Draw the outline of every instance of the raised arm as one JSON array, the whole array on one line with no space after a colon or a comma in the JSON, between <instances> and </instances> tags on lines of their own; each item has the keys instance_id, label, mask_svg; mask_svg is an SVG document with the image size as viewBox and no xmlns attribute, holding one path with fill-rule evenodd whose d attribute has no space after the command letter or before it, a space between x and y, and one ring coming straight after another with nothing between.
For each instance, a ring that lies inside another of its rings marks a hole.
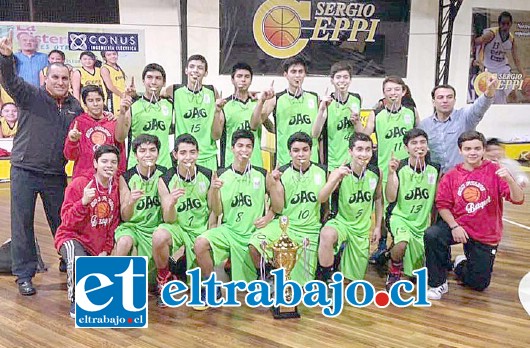
<instances>
[{"instance_id":1,"label":"raised arm","mask_svg":"<svg viewBox=\"0 0 530 348\"><path fill-rule=\"evenodd\" d=\"M178 217L176 211L175 206L179 198L185 194L185 189L177 187L176 186L169 191L169 190L162 178L159 178L158 185L158 191L161 201L162 210L164 222L169 223L173 223L177 221Z\"/></svg>"},{"instance_id":2,"label":"raised arm","mask_svg":"<svg viewBox=\"0 0 530 348\"><path fill-rule=\"evenodd\" d=\"M213 124L212 125L212 137L214 140L218 140L221 138L224 126L225 121L225 117L223 112L223 108L227 101L227 100L222 98L222 93L220 93L214 88L215 93L216 101Z\"/></svg>"},{"instance_id":3,"label":"raised arm","mask_svg":"<svg viewBox=\"0 0 530 348\"><path fill-rule=\"evenodd\" d=\"M221 199L221 194L220 190L223 185L223 181L217 177L217 172L213 172L212 177L211 185L208 194L208 204L212 211L216 216L220 216L223 212L222 204Z\"/></svg>"},{"instance_id":4,"label":"raised arm","mask_svg":"<svg viewBox=\"0 0 530 348\"><path fill-rule=\"evenodd\" d=\"M133 185L132 190L130 190L123 176L120 176L119 189L120 187L120 209L121 217L123 221L129 221L132 217L134 213L134 209L136 204L138 200L144 196L144 191L136 188L134 182Z\"/></svg>"},{"instance_id":5,"label":"raised arm","mask_svg":"<svg viewBox=\"0 0 530 348\"><path fill-rule=\"evenodd\" d=\"M272 171L270 175L270 179L266 182L268 186L267 189L269 193L271 201L271 209L276 213L280 214L283 210L285 203L285 194L283 185L281 181L282 172L279 169L277 165L276 168Z\"/></svg>"},{"instance_id":6,"label":"raised arm","mask_svg":"<svg viewBox=\"0 0 530 348\"><path fill-rule=\"evenodd\" d=\"M319 138L326 120L327 118L327 108L331 102L332 101L332 97L331 96L327 94L327 89L326 92L321 101L319 105L319 107L316 120L315 121L312 128L312 137L315 138Z\"/></svg>"},{"instance_id":7,"label":"raised arm","mask_svg":"<svg viewBox=\"0 0 530 348\"><path fill-rule=\"evenodd\" d=\"M127 137L131 126L132 121L131 116L131 112L132 98L128 95L121 99L120 106L120 113L116 123L115 134L115 140L120 143L123 143Z\"/></svg>"},{"instance_id":8,"label":"raised arm","mask_svg":"<svg viewBox=\"0 0 530 348\"><path fill-rule=\"evenodd\" d=\"M265 121L270 113L274 110L276 103L275 93L273 88L274 84L274 80L273 80L268 90L262 92L255 108L252 116L250 122L250 126L253 131L257 130Z\"/></svg>"},{"instance_id":9,"label":"raised arm","mask_svg":"<svg viewBox=\"0 0 530 348\"><path fill-rule=\"evenodd\" d=\"M399 186L399 180L397 174L397 169L399 166L399 160L394 157L394 153L392 151L391 158L389 164L388 180L386 185L385 192L385 196L389 203L395 202L397 198L397 194Z\"/></svg>"},{"instance_id":10,"label":"raised arm","mask_svg":"<svg viewBox=\"0 0 530 348\"><path fill-rule=\"evenodd\" d=\"M351 173L351 169L344 164L332 172L331 173L327 181L323 188L322 188L318 194L318 202L323 203L328 202L331 195L337 188L340 183L345 176Z\"/></svg>"}]
</instances>

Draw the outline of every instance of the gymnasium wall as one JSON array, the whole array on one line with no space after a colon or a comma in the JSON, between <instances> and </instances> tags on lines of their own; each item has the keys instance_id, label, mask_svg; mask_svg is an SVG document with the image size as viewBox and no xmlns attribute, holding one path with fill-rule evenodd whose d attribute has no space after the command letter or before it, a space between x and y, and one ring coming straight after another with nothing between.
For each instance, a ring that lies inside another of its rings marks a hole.
<instances>
[{"instance_id":1,"label":"gymnasium wall","mask_svg":"<svg viewBox=\"0 0 530 348\"><path fill-rule=\"evenodd\" d=\"M179 29L179 0L153 0L148 3L138 0L121 0L120 5L121 24L143 27L146 33L147 61L156 61L162 64L168 72L168 83L180 82ZM430 95L434 82L436 54L438 7L438 0L412 0L411 11L408 71L406 81L410 86L422 118L432 115L432 107ZM199 53L205 55L209 62L209 72L207 83L215 84L226 96L232 92L229 76L218 76L219 28L219 0L188 0L188 54ZM498 0L464 0L455 24L451 59L450 82L457 90L457 107L465 106L466 99L466 88L468 81L468 73L471 30L471 15L473 7L484 7L506 9L506 2ZM495 135L507 140L517 136L530 136L530 105L506 105L491 107L478 129L488 136ZM355 78L351 89L360 93L363 98L363 108L371 108L381 96L381 86L382 78ZM329 83L328 78L320 77L306 78L305 88L322 94ZM253 90L260 90L268 86L271 80L270 76L255 76ZM530 2L526 0L510 0L509 9L530 10ZM278 76L275 80L275 89L280 90L286 87L285 79Z\"/></svg>"}]
</instances>

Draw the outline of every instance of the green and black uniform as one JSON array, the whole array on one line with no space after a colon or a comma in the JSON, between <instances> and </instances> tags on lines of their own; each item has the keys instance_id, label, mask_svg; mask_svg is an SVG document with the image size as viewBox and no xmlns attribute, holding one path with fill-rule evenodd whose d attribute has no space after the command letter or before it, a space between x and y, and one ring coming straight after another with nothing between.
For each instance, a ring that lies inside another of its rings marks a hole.
<instances>
[{"instance_id":1,"label":"green and black uniform","mask_svg":"<svg viewBox=\"0 0 530 348\"><path fill-rule=\"evenodd\" d=\"M326 168L312 162L309 167L302 175L292 167L292 162L279 168L282 173L281 180L285 193L285 205L281 214L289 218L288 236L296 243L302 245L304 239L309 238L310 246L305 250L300 249L300 257L291 274L292 279L303 285L308 281L314 279L318 256L318 243L321 226L320 217L321 205L318 200L318 194L325 184L327 175ZM281 236L281 230L279 224L279 219L274 219L265 227L256 231L251 238L249 244L253 245L257 250L263 253L262 242L264 241L270 246ZM272 260L272 250L266 250L267 258Z\"/></svg>"},{"instance_id":2,"label":"green and black uniform","mask_svg":"<svg viewBox=\"0 0 530 348\"><path fill-rule=\"evenodd\" d=\"M251 131L250 124L250 120L258 101L248 98L245 102L232 96L226 99L227 101L223 109L225 120L223 132L221 139L221 167L226 167L233 163L232 140L232 136L235 131L242 129ZM254 148L251 157L251 164L254 166L263 167L263 162L261 154L261 125L258 130L252 132L254 135Z\"/></svg>"},{"instance_id":3,"label":"green and black uniform","mask_svg":"<svg viewBox=\"0 0 530 348\"><path fill-rule=\"evenodd\" d=\"M193 92L185 85L173 85L173 92L177 136L186 133L193 135L196 139L199 145L199 157L196 163L211 170L217 170L217 147L216 142L212 137L212 128L216 106L216 100L214 87L210 85L203 85L199 91Z\"/></svg>"},{"instance_id":4,"label":"green and black uniform","mask_svg":"<svg viewBox=\"0 0 530 348\"><path fill-rule=\"evenodd\" d=\"M205 232L202 236L210 242L213 258L215 266L230 257L232 270L231 275L233 280L243 280L248 282L256 279L256 272L248 248L250 238L255 230L254 222L265 214L266 172L263 168L252 166L250 171L243 173L236 171L231 167L223 168L218 171L219 179L223 181L223 185L220 190L223 213L222 224L218 227Z\"/></svg>"},{"instance_id":5,"label":"green and black uniform","mask_svg":"<svg viewBox=\"0 0 530 348\"><path fill-rule=\"evenodd\" d=\"M312 126L316 120L319 102L317 93L305 91L300 95L296 97L286 91L276 94L276 105L273 114L274 120L276 127L276 163L280 166L287 164L291 160L287 144L289 137L296 132L304 132L311 136L312 132ZM319 155L319 148L318 139L313 139L313 143L311 157L311 161L318 163Z\"/></svg>"},{"instance_id":6,"label":"green and black uniform","mask_svg":"<svg viewBox=\"0 0 530 348\"><path fill-rule=\"evenodd\" d=\"M162 213L158 189L158 179L166 173L166 168L157 165L154 171L149 178L142 176L138 171L136 166L126 171L123 176L128 187L131 191L135 189L143 190L144 194L135 204L133 214L129 221L122 222L115 231L115 240L117 241L124 236L130 236L133 241L133 246L136 247L139 256L147 256L149 260L149 272L150 276L156 267L152 258L152 236L154 231L163 221Z\"/></svg>"},{"instance_id":7,"label":"green and black uniform","mask_svg":"<svg viewBox=\"0 0 530 348\"><path fill-rule=\"evenodd\" d=\"M414 170L408 163L408 159L401 161L400 165L397 171L399 185L396 202L398 202L392 211L390 219L390 229L392 233L395 244L402 242L408 242L403 260L404 272L407 276L412 276L412 271L423 267L425 251L424 244L424 232L431 223L432 208L435 201L436 189L440 170L440 166L427 163L424 171Z\"/></svg>"},{"instance_id":8,"label":"green and black uniform","mask_svg":"<svg viewBox=\"0 0 530 348\"><path fill-rule=\"evenodd\" d=\"M361 97L357 94L349 92L346 100L342 102L337 101L336 96L332 94L333 99L327 108L327 118L323 130L323 145L328 169L330 172L339 167L346 161L348 161L351 157L348 152L349 148L349 139L355 132L354 126L350 121L352 110L361 110Z\"/></svg>"},{"instance_id":9,"label":"green and black uniform","mask_svg":"<svg viewBox=\"0 0 530 348\"><path fill-rule=\"evenodd\" d=\"M196 165L197 171L192 178L187 180L178 173L175 167L170 168L162 178L169 192L178 188L185 188L185 194L179 198L175 206L177 219L173 224L163 223L158 227L168 231L172 237L172 246L169 255L173 255L181 246L185 246L187 264L187 268L190 269L197 266L196 259L193 248L196 238L208 228L209 210L207 198L211 182L212 173L209 169Z\"/></svg>"},{"instance_id":10,"label":"green and black uniform","mask_svg":"<svg viewBox=\"0 0 530 348\"><path fill-rule=\"evenodd\" d=\"M352 280L359 280L364 279L368 263L370 243L370 230L372 222L371 218L377 191L377 186L380 179L380 170L374 165L369 165L360 177L353 173L344 177L337 188L332 195L332 209L337 213L336 217L327 222L326 226L334 228L337 232L338 238L335 248L335 253L337 253L343 243L346 243L344 251L341 259L340 269L345 278Z\"/></svg>"},{"instance_id":11,"label":"green and black uniform","mask_svg":"<svg viewBox=\"0 0 530 348\"><path fill-rule=\"evenodd\" d=\"M130 109L131 115L131 125L129 133L129 152L127 169L133 168L137 163L136 157L132 151L132 143L137 136L141 134L150 134L158 137L161 145L157 162L158 164L167 168L172 167L172 161L170 156L169 141L169 137L172 120L172 102L165 98L161 98L157 103L152 103L144 97L141 97L132 104Z\"/></svg>"}]
</instances>

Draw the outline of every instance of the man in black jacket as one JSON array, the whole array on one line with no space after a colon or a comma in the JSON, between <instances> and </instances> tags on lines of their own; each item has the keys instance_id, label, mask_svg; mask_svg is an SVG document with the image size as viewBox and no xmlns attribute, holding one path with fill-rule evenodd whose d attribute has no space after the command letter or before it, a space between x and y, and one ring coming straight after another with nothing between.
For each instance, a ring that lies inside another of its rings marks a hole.
<instances>
[{"instance_id":1,"label":"man in black jacket","mask_svg":"<svg viewBox=\"0 0 530 348\"><path fill-rule=\"evenodd\" d=\"M79 103L73 96L68 94L70 80L68 67L60 63L54 63L49 66L45 87L39 89L16 76L12 48L12 30L9 37L0 39L0 70L2 77L2 84L7 93L12 96L19 109L19 121L17 134L14 139L11 160L11 200L12 272L17 278L18 289L21 294L28 296L36 293L32 281L37 265L37 258L34 234L34 216L37 194L41 195L47 219L53 235L60 224L60 210L63 202L66 183L65 165L66 161L63 155L63 146L71 121L83 111Z\"/></svg>"}]
</instances>

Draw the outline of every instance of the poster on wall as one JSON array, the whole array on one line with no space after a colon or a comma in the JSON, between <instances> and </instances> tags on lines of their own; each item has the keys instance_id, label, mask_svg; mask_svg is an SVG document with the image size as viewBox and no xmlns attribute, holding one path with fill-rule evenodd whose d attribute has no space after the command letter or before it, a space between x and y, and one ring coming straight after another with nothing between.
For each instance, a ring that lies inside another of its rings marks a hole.
<instances>
[{"instance_id":1,"label":"poster on wall","mask_svg":"<svg viewBox=\"0 0 530 348\"><path fill-rule=\"evenodd\" d=\"M301 54L307 61L309 75L328 75L331 65L338 61L348 61L353 67L354 75L380 77L395 75L406 77L410 21L410 0L374 0L369 2L297 0L220 0L220 74L230 74L232 65L241 61L249 63L257 74L266 74L275 75L281 73L281 60Z\"/></svg>"},{"instance_id":2,"label":"poster on wall","mask_svg":"<svg viewBox=\"0 0 530 348\"><path fill-rule=\"evenodd\" d=\"M9 30L13 30L13 50L15 54L21 51L23 45L28 45L27 40L34 40L36 47L36 52L47 54L53 50L59 50L65 53L65 64L69 65L73 70L83 68L80 57L82 52L92 52L96 59L96 68L105 62L102 56L102 51L114 51L118 53L116 64L124 71L126 80L129 80L131 76L136 75L138 81L145 63L144 44L144 30L105 28L85 27L72 25L60 26L35 25L26 23L14 24L0 26L0 36L4 37L8 35Z\"/></svg>"},{"instance_id":3,"label":"poster on wall","mask_svg":"<svg viewBox=\"0 0 530 348\"><path fill-rule=\"evenodd\" d=\"M490 74L495 74L499 81L494 100L494 104L505 104L530 103L530 53L530 11L508 10L477 8L473 8L472 33L468 90L468 103L472 103L477 98L485 92L487 79Z\"/></svg>"}]
</instances>

